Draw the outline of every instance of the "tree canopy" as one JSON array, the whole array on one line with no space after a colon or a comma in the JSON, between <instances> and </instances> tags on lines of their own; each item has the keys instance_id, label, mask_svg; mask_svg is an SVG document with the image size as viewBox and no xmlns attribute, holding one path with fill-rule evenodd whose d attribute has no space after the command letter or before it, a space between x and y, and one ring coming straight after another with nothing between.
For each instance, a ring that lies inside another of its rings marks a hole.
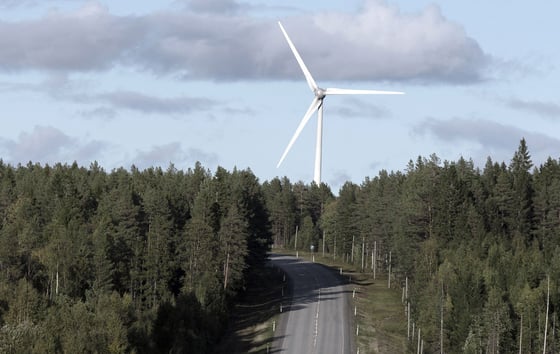
<instances>
[{"instance_id":1,"label":"tree canopy","mask_svg":"<svg viewBox=\"0 0 560 354\"><path fill-rule=\"evenodd\" d=\"M557 327L560 292L560 161L550 158L540 166L534 166L524 139L510 161L498 163L489 158L483 168L476 168L471 160L442 161L435 155L410 160L405 171L382 172L359 183L346 182L335 197L327 185L292 183L286 176L261 183L250 170L226 170L220 167L213 173L198 164L187 170L151 168L141 171L134 167L106 172L95 163L88 168L71 165L42 166L38 164L11 166L0 161L0 352L84 352L208 352L224 330L232 303L243 289L247 271L263 264L270 246L302 250L315 250L364 268L387 273L390 267L392 284L407 286L411 320L422 330L425 352L472 353L541 352L548 328L547 349L553 353L560 349Z\"/></svg>"}]
</instances>

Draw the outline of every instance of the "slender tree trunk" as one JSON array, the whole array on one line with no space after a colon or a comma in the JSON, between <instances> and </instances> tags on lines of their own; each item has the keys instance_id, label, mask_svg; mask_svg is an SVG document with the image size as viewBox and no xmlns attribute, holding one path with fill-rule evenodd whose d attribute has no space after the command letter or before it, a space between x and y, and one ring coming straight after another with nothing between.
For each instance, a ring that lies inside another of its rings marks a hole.
<instances>
[{"instance_id":1,"label":"slender tree trunk","mask_svg":"<svg viewBox=\"0 0 560 354\"><path fill-rule=\"evenodd\" d=\"M418 333L417 350L417 354L420 354L420 350L421 338L421 331L419 327L418 329Z\"/></svg>"},{"instance_id":2,"label":"slender tree trunk","mask_svg":"<svg viewBox=\"0 0 560 354\"><path fill-rule=\"evenodd\" d=\"M408 303L408 278L406 275L405 280L405 298L407 301Z\"/></svg>"},{"instance_id":3,"label":"slender tree trunk","mask_svg":"<svg viewBox=\"0 0 560 354\"><path fill-rule=\"evenodd\" d=\"M59 273L58 268L59 266L57 262L56 273L56 282L55 291L55 295L58 295L59 287Z\"/></svg>"},{"instance_id":4,"label":"slender tree trunk","mask_svg":"<svg viewBox=\"0 0 560 354\"><path fill-rule=\"evenodd\" d=\"M391 263L392 253L390 250L389 257L388 274L388 288L392 287L391 286Z\"/></svg>"},{"instance_id":5,"label":"slender tree trunk","mask_svg":"<svg viewBox=\"0 0 560 354\"><path fill-rule=\"evenodd\" d=\"M229 264L229 260L230 254L228 249L227 253L225 269L224 285L224 289L228 288L227 287L228 279Z\"/></svg>"},{"instance_id":6,"label":"slender tree trunk","mask_svg":"<svg viewBox=\"0 0 560 354\"><path fill-rule=\"evenodd\" d=\"M374 257L372 268L373 266L373 275L374 281L376 278L376 273L377 255L377 243L378 242L374 241L374 250L373 259Z\"/></svg>"},{"instance_id":7,"label":"slender tree trunk","mask_svg":"<svg viewBox=\"0 0 560 354\"><path fill-rule=\"evenodd\" d=\"M351 264L355 263L354 262L354 250L355 240L355 236L354 234L352 238L351 255Z\"/></svg>"},{"instance_id":8,"label":"slender tree trunk","mask_svg":"<svg viewBox=\"0 0 560 354\"><path fill-rule=\"evenodd\" d=\"M440 353L443 354L443 326L444 320L443 322L444 316L444 290L443 283L442 281L441 288L441 302L440 321Z\"/></svg>"},{"instance_id":9,"label":"slender tree trunk","mask_svg":"<svg viewBox=\"0 0 560 354\"><path fill-rule=\"evenodd\" d=\"M295 246L294 248L297 252L297 246L298 230L298 225L296 225L295 238Z\"/></svg>"},{"instance_id":10,"label":"slender tree trunk","mask_svg":"<svg viewBox=\"0 0 560 354\"><path fill-rule=\"evenodd\" d=\"M323 259L325 255L325 231L323 230L322 246L322 247Z\"/></svg>"},{"instance_id":11,"label":"slender tree trunk","mask_svg":"<svg viewBox=\"0 0 560 354\"><path fill-rule=\"evenodd\" d=\"M364 236L362 240L361 257L361 267L362 273L364 270L364 253L365 243L365 239Z\"/></svg>"},{"instance_id":12,"label":"slender tree trunk","mask_svg":"<svg viewBox=\"0 0 560 354\"><path fill-rule=\"evenodd\" d=\"M522 354L522 345L523 327L523 314L521 314L520 322L520 326L519 343L519 354Z\"/></svg>"},{"instance_id":13,"label":"slender tree trunk","mask_svg":"<svg viewBox=\"0 0 560 354\"><path fill-rule=\"evenodd\" d=\"M335 233L334 238L333 254L333 260L336 260L336 235Z\"/></svg>"},{"instance_id":14,"label":"slender tree trunk","mask_svg":"<svg viewBox=\"0 0 560 354\"><path fill-rule=\"evenodd\" d=\"M409 303L407 299L407 339L410 340L410 301Z\"/></svg>"},{"instance_id":15,"label":"slender tree trunk","mask_svg":"<svg viewBox=\"0 0 560 354\"><path fill-rule=\"evenodd\" d=\"M547 340L548 319L549 311L549 306L550 286L550 280L548 275L547 278L547 298L546 315L545 320L544 339L543 350L543 354L546 354Z\"/></svg>"}]
</instances>

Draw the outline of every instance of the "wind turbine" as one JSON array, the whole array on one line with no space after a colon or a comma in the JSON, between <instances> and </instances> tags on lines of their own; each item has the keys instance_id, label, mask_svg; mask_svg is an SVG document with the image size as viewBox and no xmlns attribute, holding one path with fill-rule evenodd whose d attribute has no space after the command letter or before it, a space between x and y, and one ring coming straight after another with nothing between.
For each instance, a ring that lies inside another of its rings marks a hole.
<instances>
[{"instance_id":1,"label":"wind turbine","mask_svg":"<svg viewBox=\"0 0 560 354\"><path fill-rule=\"evenodd\" d=\"M403 94L403 92L388 91L368 90L343 89L337 88L328 88L324 89L319 87L316 83L281 23L282 22L278 22L279 26L285 37L302 71L311 90L315 96L312 102L296 130L278 163L277 168L281 165L292 146L311 117L317 109L318 115L315 161L314 170L314 180L318 186L321 182L322 152L323 108L323 100L328 95L350 95L379 94Z\"/></svg>"}]
</instances>

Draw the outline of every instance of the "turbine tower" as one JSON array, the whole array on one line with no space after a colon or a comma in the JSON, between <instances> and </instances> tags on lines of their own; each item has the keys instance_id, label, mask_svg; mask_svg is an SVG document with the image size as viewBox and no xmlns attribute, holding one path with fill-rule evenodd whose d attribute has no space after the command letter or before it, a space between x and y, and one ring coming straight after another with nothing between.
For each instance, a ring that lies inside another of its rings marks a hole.
<instances>
[{"instance_id":1,"label":"turbine tower","mask_svg":"<svg viewBox=\"0 0 560 354\"><path fill-rule=\"evenodd\" d=\"M277 169L281 165L292 146L299 136L301 132L316 110L318 114L316 145L314 172L314 180L317 185L320 185L321 181L322 155L323 106L323 100L328 95L353 95L376 94L403 94L403 92L388 91L366 90L343 89L337 88L321 88L317 85L287 33L281 23L278 22L279 26L285 37L302 71L311 90L315 96L312 102L296 130L284 152L277 165Z\"/></svg>"}]
</instances>

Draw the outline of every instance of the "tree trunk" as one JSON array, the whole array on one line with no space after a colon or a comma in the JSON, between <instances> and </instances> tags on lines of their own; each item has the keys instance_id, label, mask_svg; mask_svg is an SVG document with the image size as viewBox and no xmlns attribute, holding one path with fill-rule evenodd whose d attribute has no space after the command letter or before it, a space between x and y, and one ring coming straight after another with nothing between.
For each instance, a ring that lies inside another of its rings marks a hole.
<instances>
[{"instance_id":1,"label":"tree trunk","mask_svg":"<svg viewBox=\"0 0 560 354\"><path fill-rule=\"evenodd\" d=\"M547 300L546 313L545 322L544 337L543 350L543 354L546 354L547 340L548 319L549 311L549 306L550 286L550 280L548 275L547 278Z\"/></svg>"},{"instance_id":2,"label":"tree trunk","mask_svg":"<svg viewBox=\"0 0 560 354\"><path fill-rule=\"evenodd\" d=\"M226 260L225 270L224 283L224 291L227 288L228 278L229 259L230 254L228 249Z\"/></svg>"}]
</instances>

